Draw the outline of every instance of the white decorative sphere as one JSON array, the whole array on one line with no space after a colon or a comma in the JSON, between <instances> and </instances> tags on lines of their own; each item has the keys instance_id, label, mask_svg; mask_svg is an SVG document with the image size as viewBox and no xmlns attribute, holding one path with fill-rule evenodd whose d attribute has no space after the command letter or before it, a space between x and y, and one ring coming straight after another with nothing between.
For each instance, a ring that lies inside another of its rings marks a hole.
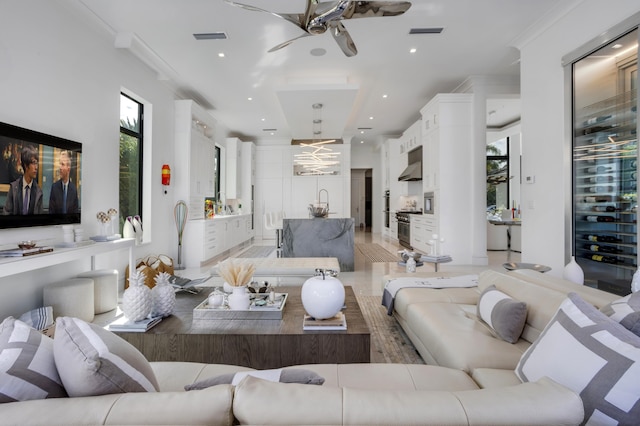
<instances>
[{"instance_id":1,"label":"white decorative sphere","mask_svg":"<svg viewBox=\"0 0 640 426\"><path fill-rule=\"evenodd\" d=\"M343 284L335 277L321 275L310 278L303 284L301 292L301 298L305 311L311 316L317 319L325 319L333 317L343 308L345 299L345 292Z\"/></svg>"}]
</instances>

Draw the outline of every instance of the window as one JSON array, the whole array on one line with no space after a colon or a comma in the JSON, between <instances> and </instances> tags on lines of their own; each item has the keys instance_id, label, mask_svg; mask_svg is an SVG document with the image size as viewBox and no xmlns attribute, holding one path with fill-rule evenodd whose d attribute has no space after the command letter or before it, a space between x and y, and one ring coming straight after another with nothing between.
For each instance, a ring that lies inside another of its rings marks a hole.
<instances>
[{"instance_id":1,"label":"window","mask_svg":"<svg viewBox=\"0 0 640 426\"><path fill-rule=\"evenodd\" d=\"M215 146L214 170L215 180L215 186L214 186L216 197L220 194L221 190L221 166L220 168L221 160L221 150L219 146Z\"/></svg>"},{"instance_id":2,"label":"window","mask_svg":"<svg viewBox=\"0 0 640 426\"><path fill-rule=\"evenodd\" d=\"M120 115L120 138L119 151L120 155L119 190L119 202L120 224L122 225L127 216L142 215L142 201L143 175L142 171L143 157L143 105L125 94L121 94Z\"/></svg>"},{"instance_id":3,"label":"window","mask_svg":"<svg viewBox=\"0 0 640 426\"><path fill-rule=\"evenodd\" d=\"M508 208L510 203L509 196L509 138L504 138L488 144L487 145L487 213L495 214L497 209Z\"/></svg>"}]
</instances>

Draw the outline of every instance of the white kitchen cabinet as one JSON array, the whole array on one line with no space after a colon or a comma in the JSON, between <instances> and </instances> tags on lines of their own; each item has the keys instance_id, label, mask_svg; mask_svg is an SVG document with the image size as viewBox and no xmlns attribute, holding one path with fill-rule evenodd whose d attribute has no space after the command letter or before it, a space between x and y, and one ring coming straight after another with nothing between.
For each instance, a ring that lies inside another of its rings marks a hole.
<instances>
[{"instance_id":1,"label":"white kitchen cabinet","mask_svg":"<svg viewBox=\"0 0 640 426\"><path fill-rule=\"evenodd\" d=\"M410 215L410 221L411 232L410 230L411 245L415 250L423 254L427 254L431 253L431 248L432 246L430 242L433 238L433 234L437 234L437 227L435 218L431 215Z\"/></svg>"},{"instance_id":2,"label":"white kitchen cabinet","mask_svg":"<svg viewBox=\"0 0 640 426\"><path fill-rule=\"evenodd\" d=\"M174 188L176 201L185 200L189 207L189 219L194 220L204 218L204 197L214 196L215 173L214 175L215 143L213 139L216 123L214 118L192 100L176 100L175 105L175 142L174 163L172 167L172 184Z\"/></svg>"},{"instance_id":3,"label":"white kitchen cabinet","mask_svg":"<svg viewBox=\"0 0 640 426\"><path fill-rule=\"evenodd\" d=\"M200 267L223 253L249 241L253 236L250 228L251 214L244 214L242 215L216 216L214 219L205 219L188 221L183 234L183 261L187 267Z\"/></svg>"},{"instance_id":4,"label":"white kitchen cabinet","mask_svg":"<svg viewBox=\"0 0 640 426\"><path fill-rule=\"evenodd\" d=\"M396 240L398 239L398 232L397 234L398 227L398 223L397 219L393 213L390 216L390 222L389 233L390 237Z\"/></svg>"},{"instance_id":5,"label":"white kitchen cabinet","mask_svg":"<svg viewBox=\"0 0 640 426\"><path fill-rule=\"evenodd\" d=\"M473 187L475 169L472 164L469 152L474 152L473 113L473 94L438 94L421 110L422 118L423 157L423 192L434 192L434 215L427 215L433 217L433 233L445 238L444 250L453 257L454 262L471 264L473 260L472 245L469 241L477 215L469 205L469 188Z\"/></svg>"},{"instance_id":6,"label":"white kitchen cabinet","mask_svg":"<svg viewBox=\"0 0 640 426\"><path fill-rule=\"evenodd\" d=\"M252 213L252 203L254 199L256 175L256 148L254 142L242 142L242 157L243 163L242 167L241 192L241 201L243 213Z\"/></svg>"},{"instance_id":7,"label":"white kitchen cabinet","mask_svg":"<svg viewBox=\"0 0 640 426\"><path fill-rule=\"evenodd\" d=\"M242 147L243 142L236 138L226 138L226 145L225 157L226 165L226 175L225 194L226 198L237 199L242 197L242 170L243 166Z\"/></svg>"}]
</instances>

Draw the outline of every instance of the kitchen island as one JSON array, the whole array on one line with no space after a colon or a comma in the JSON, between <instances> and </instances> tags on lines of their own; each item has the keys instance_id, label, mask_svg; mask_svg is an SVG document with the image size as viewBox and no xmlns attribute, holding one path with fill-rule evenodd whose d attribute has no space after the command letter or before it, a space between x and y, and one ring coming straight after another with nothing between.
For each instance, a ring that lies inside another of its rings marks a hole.
<instances>
[{"instance_id":1,"label":"kitchen island","mask_svg":"<svg viewBox=\"0 0 640 426\"><path fill-rule=\"evenodd\" d=\"M355 265L354 238L354 218L323 218L301 219L285 219L283 221L283 232L282 257L334 257L338 259L341 272L354 271Z\"/></svg>"}]
</instances>

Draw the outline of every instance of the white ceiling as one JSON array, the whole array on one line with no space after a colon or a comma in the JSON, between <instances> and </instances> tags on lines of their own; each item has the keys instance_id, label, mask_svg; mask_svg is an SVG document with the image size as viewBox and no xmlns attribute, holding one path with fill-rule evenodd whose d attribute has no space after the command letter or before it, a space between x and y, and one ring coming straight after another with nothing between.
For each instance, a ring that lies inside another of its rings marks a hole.
<instances>
[{"instance_id":1,"label":"white ceiling","mask_svg":"<svg viewBox=\"0 0 640 426\"><path fill-rule=\"evenodd\" d=\"M220 0L74 0L77 7L109 31L115 46L129 49L157 71L159 77L173 85L181 96L192 98L206 108L235 135L245 140L286 139L313 139L313 103L322 103L322 139L354 136L354 141L377 142L380 138L398 136L419 118L419 111L436 93L451 92L471 75L519 75L519 52L510 45L516 38L555 8L570 3L574 0L413 0L413 5L404 15L392 17L343 20L358 49L358 55L350 58L344 55L329 33L303 38L276 52L266 53L270 48L305 33L294 25L273 15L233 7ZM511 98L490 100L487 108L489 125L499 127L519 119L519 100ZM279 13L303 13L306 0L245 0L244 3ZM193 33L225 32L227 40L195 40ZM409 35L410 28L443 27L442 34ZM325 49L326 55L315 56L316 49Z\"/></svg>"}]
</instances>

